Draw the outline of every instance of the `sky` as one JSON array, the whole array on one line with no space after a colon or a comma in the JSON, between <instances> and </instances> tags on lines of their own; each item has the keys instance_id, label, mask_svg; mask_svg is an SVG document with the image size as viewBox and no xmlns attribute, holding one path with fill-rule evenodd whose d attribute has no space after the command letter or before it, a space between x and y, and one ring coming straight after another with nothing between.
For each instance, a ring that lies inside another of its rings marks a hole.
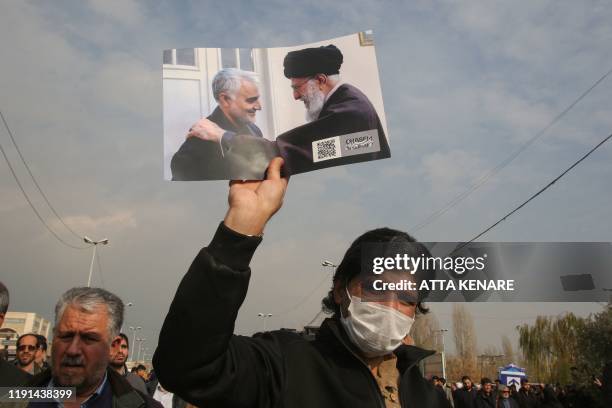
<instances>
[{"instance_id":1,"label":"sky","mask_svg":"<svg viewBox=\"0 0 612 408\"><path fill-rule=\"evenodd\" d=\"M266 328L301 327L320 311L320 300L329 289L332 270L320 266L322 259L338 263L352 240L368 229L385 226L406 230L422 241L467 241L542 187L612 131L612 77L601 82L591 93L511 163L462 202L422 229L414 227L461 193L547 125L612 66L612 11L604 1L479 2L429 1L357 1L251 2L99 0L61 1L4 1L0 3L0 107L37 181L66 224L81 236L110 239L110 245L99 248L101 273L96 267L92 283L112 291L134 305L128 308L124 327L139 326L151 352L178 282L201 247L207 245L226 210L227 182L170 183L162 180L162 100L161 61L163 49L199 47L273 47L315 42L373 28L392 155L391 159L334 168L292 177L283 208L267 226L264 240L253 259L250 289L236 322L236 332L248 335L263 328L257 313L272 313ZM11 311L34 311L52 320L53 306L65 289L86 284L92 249L77 250L62 245L41 224L21 194L4 161L0 165L0 279L11 289ZM606 145L530 204L480 239L487 241L612 241L612 145ZM537 314L557 315L570 310L584 316L601 309L601 304L471 304L481 347L501 344L501 334L516 340L515 325L533 320ZM79 247L82 243L59 223L37 193L4 128L0 130L0 140L33 202L50 226L66 241ZM431 307L443 327L450 328L451 304L436 304Z\"/></svg>"}]
</instances>

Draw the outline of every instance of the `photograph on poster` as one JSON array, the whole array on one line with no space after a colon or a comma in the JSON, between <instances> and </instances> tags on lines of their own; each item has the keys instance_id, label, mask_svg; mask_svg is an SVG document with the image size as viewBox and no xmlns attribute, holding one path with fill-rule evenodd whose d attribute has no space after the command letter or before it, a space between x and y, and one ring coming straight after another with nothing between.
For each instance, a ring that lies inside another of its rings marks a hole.
<instances>
[{"instance_id":1,"label":"photograph on poster","mask_svg":"<svg viewBox=\"0 0 612 408\"><path fill-rule=\"evenodd\" d=\"M284 173L290 175L341 165L391 157L372 33L368 31L318 42L289 47L265 48L205 48L164 50L163 60L164 179L176 181L199 180L262 179L269 161L279 155L284 159Z\"/></svg>"}]
</instances>

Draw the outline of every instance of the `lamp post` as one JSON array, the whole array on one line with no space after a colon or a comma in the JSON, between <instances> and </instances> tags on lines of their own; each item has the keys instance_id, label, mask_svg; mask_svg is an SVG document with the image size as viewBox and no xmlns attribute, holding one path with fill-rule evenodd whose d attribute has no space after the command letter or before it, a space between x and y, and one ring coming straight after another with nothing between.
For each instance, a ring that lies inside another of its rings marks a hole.
<instances>
[{"instance_id":1,"label":"lamp post","mask_svg":"<svg viewBox=\"0 0 612 408\"><path fill-rule=\"evenodd\" d=\"M134 361L133 354L134 354L136 335L136 331L140 330L143 328L139 326L135 327L131 326L129 328L133 333L132 343L132 348L130 360L133 361Z\"/></svg>"},{"instance_id":2,"label":"lamp post","mask_svg":"<svg viewBox=\"0 0 612 408\"><path fill-rule=\"evenodd\" d=\"M143 338L138 338L140 339L136 339L140 342L139 344L139 348L137 356L137 361L140 361L140 356L143 343L147 340Z\"/></svg>"},{"instance_id":3,"label":"lamp post","mask_svg":"<svg viewBox=\"0 0 612 408\"><path fill-rule=\"evenodd\" d=\"M258 315L257 316L263 319L263 330L265 333L266 329L266 319L269 318L273 316L271 313L263 314L265 313L258 313Z\"/></svg>"},{"instance_id":4,"label":"lamp post","mask_svg":"<svg viewBox=\"0 0 612 408\"><path fill-rule=\"evenodd\" d=\"M337 268L338 265L335 264L329 261L325 260L324 259L321 263L322 266L324 267L328 267Z\"/></svg>"},{"instance_id":5,"label":"lamp post","mask_svg":"<svg viewBox=\"0 0 612 408\"><path fill-rule=\"evenodd\" d=\"M94 249L93 248L93 253L90 265L89 275L88 280L87 287L91 287L91 281L93 269L94 260L95 260L96 251L97 247L99 244L106 245L109 243L109 239L105 238L99 241L94 241L86 236L82 239L87 243L93 245Z\"/></svg>"},{"instance_id":6,"label":"lamp post","mask_svg":"<svg viewBox=\"0 0 612 408\"><path fill-rule=\"evenodd\" d=\"M442 353L441 351L442 359L442 377L446 378L446 374L445 355L445 333L448 332L448 329L441 329L437 331L440 333L442 340Z\"/></svg>"}]
</instances>

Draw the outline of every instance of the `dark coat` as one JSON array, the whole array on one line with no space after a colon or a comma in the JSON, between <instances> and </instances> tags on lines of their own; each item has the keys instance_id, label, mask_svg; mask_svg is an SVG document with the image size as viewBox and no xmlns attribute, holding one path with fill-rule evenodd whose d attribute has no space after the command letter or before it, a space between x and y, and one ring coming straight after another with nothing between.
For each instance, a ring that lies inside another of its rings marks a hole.
<instances>
[{"instance_id":1,"label":"dark coat","mask_svg":"<svg viewBox=\"0 0 612 408\"><path fill-rule=\"evenodd\" d=\"M374 107L366 96L357 88L349 84L341 84L325 103L317 119L281 134L276 139L280 153L283 157L290 175L327 167L390 157L390 149L380 120ZM364 131L377 129L381 151L350 156L313 163L312 142L330 137Z\"/></svg>"},{"instance_id":2,"label":"dark coat","mask_svg":"<svg viewBox=\"0 0 612 408\"><path fill-rule=\"evenodd\" d=\"M163 325L153 360L155 371L162 385L192 404L208 408L223 407L299 408L384 407L384 401L376 380L365 363L359 356L336 319L326 319L314 340L308 340L296 333L285 331L266 332L253 337L234 335L234 323L239 309L246 296L250 275L249 262L262 238L243 236L232 231L221 224L210 245L198 254L179 286ZM403 346L396 351L398 369L401 374L399 393L404 406L424 408L446 406L431 385L422 376L418 368L418 361L433 353L415 347ZM198 346L187 353L178 352L184 345L186 332L198 340Z\"/></svg>"},{"instance_id":3,"label":"dark coat","mask_svg":"<svg viewBox=\"0 0 612 408\"><path fill-rule=\"evenodd\" d=\"M0 360L0 387L22 386L24 384L33 376L20 369L13 364L1 359Z\"/></svg>"},{"instance_id":4,"label":"dark coat","mask_svg":"<svg viewBox=\"0 0 612 408\"><path fill-rule=\"evenodd\" d=\"M486 396L483 392L479 392L476 397L474 406L476 407L474 408L496 408L495 393L493 392L488 396Z\"/></svg>"},{"instance_id":5,"label":"dark coat","mask_svg":"<svg viewBox=\"0 0 612 408\"><path fill-rule=\"evenodd\" d=\"M476 408L475 402L477 394L477 390L473 387L469 391L465 388L457 389L454 395L454 408Z\"/></svg>"},{"instance_id":6,"label":"dark coat","mask_svg":"<svg viewBox=\"0 0 612 408\"><path fill-rule=\"evenodd\" d=\"M519 408L519 406L517 402L513 397L510 397L507 399L509 403L509 408ZM496 406L498 408L505 408L504 404L502 402L503 398L499 398Z\"/></svg>"},{"instance_id":7,"label":"dark coat","mask_svg":"<svg viewBox=\"0 0 612 408\"><path fill-rule=\"evenodd\" d=\"M229 157L223 154L220 143L205 140L195 137L188 137L174 155L171 162L172 180L226 180L232 178L232 172L240 172L243 166L240 160L230 153ZM248 135L262 140L262 132L256 125L250 124L238 127L231 122L218 106L208 118L224 130L241 135ZM274 146L267 146L272 142L261 144L256 141L248 145L268 149L274 149ZM240 148L245 149L244 143Z\"/></svg>"},{"instance_id":8,"label":"dark coat","mask_svg":"<svg viewBox=\"0 0 612 408\"><path fill-rule=\"evenodd\" d=\"M531 392L526 392L524 388L522 388L516 393L515 398L517 401L520 408L538 408L538 401L536 396Z\"/></svg>"},{"instance_id":9,"label":"dark coat","mask_svg":"<svg viewBox=\"0 0 612 408\"><path fill-rule=\"evenodd\" d=\"M108 368L107 373L108 386L110 386L112 395L112 406L116 408L164 408L161 404L153 399L148 395L134 389L122 376L112 369ZM31 378L27 386L36 387L45 387L51 379L51 370L49 369Z\"/></svg>"}]
</instances>

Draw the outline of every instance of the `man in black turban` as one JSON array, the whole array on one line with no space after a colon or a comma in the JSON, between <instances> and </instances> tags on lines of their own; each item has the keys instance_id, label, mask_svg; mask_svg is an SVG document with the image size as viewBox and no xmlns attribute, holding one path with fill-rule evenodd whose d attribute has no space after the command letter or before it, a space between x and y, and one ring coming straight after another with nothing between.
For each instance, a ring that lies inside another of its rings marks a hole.
<instances>
[{"instance_id":1,"label":"man in black turban","mask_svg":"<svg viewBox=\"0 0 612 408\"><path fill-rule=\"evenodd\" d=\"M344 59L341 52L334 44L289 52L284 59L284 74L290 81L294 99L302 101L305 105L307 123L285 132L276 138L276 149L285 160L284 171L289 175L317 169L390 157L390 149L380 120L374 107L367 97L356 87L341 81L339 72ZM224 146L232 145L231 136L211 127L195 136L215 140L223 137Z\"/></svg>"}]
</instances>

